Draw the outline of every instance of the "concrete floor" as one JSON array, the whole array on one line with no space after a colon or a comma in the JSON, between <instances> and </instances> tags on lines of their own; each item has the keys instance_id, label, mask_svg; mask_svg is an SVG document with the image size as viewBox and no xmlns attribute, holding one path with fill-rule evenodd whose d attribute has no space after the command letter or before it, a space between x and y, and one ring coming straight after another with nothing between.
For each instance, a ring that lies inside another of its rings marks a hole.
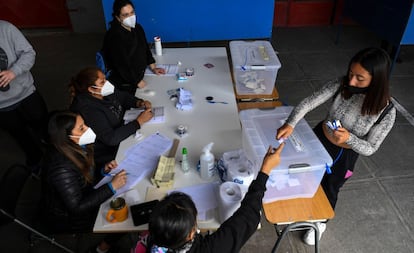
<instances>
[{"instance_id":1,"label":"concrete floor","mask_svg":"<svg viewBox=\"0 0 414 253\"><path fill-rule=\"evenodd\" d=\"M343 188L340 194L334 219L329 222L320 244L320 252L356 253L363 252L398 252L405 253L414 252L414 173L412 169L414 162L413 141L414 143L414 101L411 97L414 93L414 46L403 46L400 55L402 62L395 65L392 75L391 90L399 110L396 124L378 152L371 157L361 157L357 164L354 175ZM277 87L282 101L290 105L296 105L299 101L328 80L344 74L349 60L359 50L365 47L380 45L380 39L360 26L348 26L343 28L338 45L334 43L337 33L337 27L287 28L276 28L273 33L272 43L277 52L282 65L277 77ZM70 77L86 66L95 65L95 52L100 49L103 34L74 34L62 31L25 31L26 36L37 52L36 63L32 70L39 90L45 99L50 110L67 108L68 96L67 87ZM13 223L0 227L0 252L61 252L44 241L34 240L34 246L30 247L29 233L23 228ZM240 252L270 252L277 237L273 226L263 218L262 228L255 233ZM8 135L0 130L0 158L3 168L20 161L24 160L24 154ZM39 183L35 180L30 180L23 194L27 197L19 203L18 216L28 220L33 219L30 212L36 204ZM56 239L81 252L98 242L100 235L83 235L77 238L69 236L61 236ZM279 252L313 252L313 248L302 243L300 238L304 232L292 232L285 239ZM313 126L324 117L328 107L323 105L305 117ZM123 248L125 252L132 245L136 234L123 238Z\"/></svg>"}]
</instances>

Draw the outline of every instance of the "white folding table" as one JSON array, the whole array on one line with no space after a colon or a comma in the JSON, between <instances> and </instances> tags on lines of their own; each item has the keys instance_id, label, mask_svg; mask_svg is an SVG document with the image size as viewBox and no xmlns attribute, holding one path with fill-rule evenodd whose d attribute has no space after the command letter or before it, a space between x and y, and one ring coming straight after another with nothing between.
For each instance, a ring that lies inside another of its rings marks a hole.
<instances>
[{"instance_id":1,"label":"white folding table","mask_svg":"<svg viewBox=\"0 0 414 253\"><path fill-rule=\"evenodd\" d=\"M144 138L154 133L158 132L171 139L178 138L180 142L176 156L175 176L174 189L208 182L200 178L199 174L195 169L203 147L209 143L214 142L212 152L218 159L225 152L242 148L242 138L241 129L226 50L224 47L211 47L207 48L163 48L163 56L154 56L158 64L176 64L180 62L179 72L184 72L186 68L194 68L194 75L189 77L187 81L177 81L176 76L145 76L144 80L147 82L147 87L142 90L137 90L136 96L151 101L153 107L164 106L165 123L144 124L140 131ZM126 221L120 223L108 224L104 218L104 212L108 205L108 201L102 204L94 226L93 232L120 232L145 230L148 225L134 226L130 214ZM186 111L177 110L175 106L176 101L170 99L167 90L176 89L181 87L192 92L193 109ZM144 202L148 187L153 187L148 176L137 184L130 194ZM139 142L134 136L130 136L120 144L116 159L119 163L124 157L125 150ZM182 147L187 147L190 172L184 175L180 169L181 152ZM217 218L202 222L197 222L200 229L213 229L218 228L220 224ZM187 127L187 134L180 138L175 132L179 124ZM215 101L227 102L227 104L217 103L212 104L206 101L206 96L212 96ZM145 90L155 91L155 95L151 96ZM214 66L209 68L204 65L208 63ZM209 181L219 180L217 176Z\"/></svg>"}]
</instances>

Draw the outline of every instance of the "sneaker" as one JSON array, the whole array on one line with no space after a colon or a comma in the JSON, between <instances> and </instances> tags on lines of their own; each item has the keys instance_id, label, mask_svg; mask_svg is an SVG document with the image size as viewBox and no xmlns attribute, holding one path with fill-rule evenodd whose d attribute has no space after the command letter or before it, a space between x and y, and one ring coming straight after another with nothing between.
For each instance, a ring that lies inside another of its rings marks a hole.
<instances>
[{"instance_id":1,"label":"sneaker","mask_svg":"<svg viewBox=\"0 0 414 253\"><path fill-rule=\"evenodd\" d=\"M310 229L304 234L303 239L303 241L308 245L315 245L315 231L314 229ZM319 240L320 240L323 233L326 229L326 223L324 223L318 222L314 224L316 224L319 230Z\"/></svg>"}]
</instances>

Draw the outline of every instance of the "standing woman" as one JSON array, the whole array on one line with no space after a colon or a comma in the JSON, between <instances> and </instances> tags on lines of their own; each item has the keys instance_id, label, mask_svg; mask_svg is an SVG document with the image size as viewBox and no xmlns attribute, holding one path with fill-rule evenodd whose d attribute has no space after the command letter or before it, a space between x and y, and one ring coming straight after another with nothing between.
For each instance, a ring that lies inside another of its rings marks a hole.
<instances>
[{"instance_id":1,"label":"standing woman","mask_svg":"<svg viewBox=\"0 0 414 253\"><path fill-rule=\"evenodd\" d=\"M390 99L389 87L390 61L388 54L384 50L377 48L366 48L357 53L350 61L346 75L339 79L331 81L298 104L294 109L283 126L277 130L276 139L289 137L298 121L309 112L330 99L332 99L332 105L325 119L313 129L316 134L335 162L323 177L321 184L332 207L335 208L339 191L345 182L352 176L355 164L359 155L369 156L376 152L392 128L396 117L396 111ZM305 243L313 245L315 234L313 230L309 230L304 237ZM333 131L326 123L335 121L339 120L342 126ZM321 234L326 230L326 223L317 223Z\"/></svg>"},{"instance_id":2,"label":"standing woman","mask_svg":"<svg viewBox=\"0 0 414 253\"><path fill-rule=\"evenodd\" d=\"M126 172L122 171L113 177L112 181L96 189L93 188L96 182L94 172L93 145L95 139L95 135L91 128L86 125L80 115L70 112L57 112L50 118L48 129L51 146L44 163L44 169L42 172L42 181L43 219L51 232L62 232L66 233L81 232L92 232L93 227L100 205L115 194L118 189L125 185L127 178ZM118 236L107 236L97 247L104 252L120 237ZM117 166L116 161L111 161L105 165L104 172L108 173Z\"/></svg>"},{"instance_id":3,"label":"standing woman","mask_svg":"<svg viewBox=\"0 0 414 253\"><path fill-rule=\"evenodd\" d=\"M157 68L155 64L155 60L148 45L143 27L136 22L136 17L134 7L130 0L115 0L113 4L113 19L110 24L110 28L105 35L102 51L109 69L111 69L111 74L108 79L119 89L127 91L132 94L135 94L136 88L143 88L147 85L143 79L145 70L148 66L156 75L165 74L165 70L161 68Z\"/></svg>"},{"instance_id":4,"label":"standing woman","mask_svg":"<svg viewBox=\"0 0 414 253\"><path fill-rule=\"evenodd\" d=\"M146 122L152 118L151 103L145 100L137 98L129 93L117 90L113 86L110 82L106 81L105 76L100 69L93 67L82 69L71 81L70 86L74 96L70 109L82 116L88 126L90 126L97 135L97 141L95 145L95 161L98 169L101 169L106 162L114 159L120 142L136 132ZM125 124L123 118L125 111L131 108L141 108L145 109L135 120Z\"/></svg>"}]
</instances>

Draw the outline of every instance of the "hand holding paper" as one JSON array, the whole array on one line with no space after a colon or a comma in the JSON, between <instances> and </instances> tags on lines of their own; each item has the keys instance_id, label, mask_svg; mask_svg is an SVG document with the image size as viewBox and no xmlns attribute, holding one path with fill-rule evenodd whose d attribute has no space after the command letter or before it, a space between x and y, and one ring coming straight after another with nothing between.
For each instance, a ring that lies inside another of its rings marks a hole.
<instances>
[{"instance_id":1,"label":"hand holding paper","mask_svg":"<svg viewBox=\"0 0 414 253\"><path fill-rule=\"evenodd\" d=\"M103 178L94 188L98 188L105 184L109 183L113 178L117 177L120 172L124 170L127 174L124 178L126 182L123 186L116 190L116 196L134 187L138 182L152 171L156 166L160 156L170 149L172 145L172 140L160 134L154 134L147 137L142 141L125 151L125 158L119 163L118 167L111 171L111 173L117 173L114 177L110 175Z\"/></svg>"}]
</instances>

